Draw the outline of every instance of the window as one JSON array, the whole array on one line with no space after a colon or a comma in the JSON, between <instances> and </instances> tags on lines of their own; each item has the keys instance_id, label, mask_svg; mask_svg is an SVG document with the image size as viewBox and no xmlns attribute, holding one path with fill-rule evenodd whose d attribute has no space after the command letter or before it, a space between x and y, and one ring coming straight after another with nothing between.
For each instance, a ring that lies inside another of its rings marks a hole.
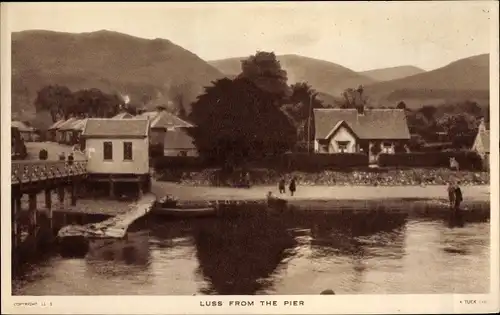
<instances>
[{"instance_id":1,"label":"window","mask_svg":"<svg viewBox=\"0 0 500 315\"><path fill-rule=\"evenodd\" d=\"M383 146L382 152L388 154L388 153L392 153L392 143L388 142L383 142L382 144L382 148Z\"/></svg>"},{"instance_id":2,"label":"window","mask_svg":"<svg viewBox=\"0 0 500 315\"><path fill-rule=\"evenodd\" d=\"M343 153L347 151L347 146L348 148L349 141L337 141L338 149L340 153Z\"/></svg>"},{"instance_id":3,"label":"window","mask_svg":"<svg viewBox=\"0 0 500 315\"><path fill-rule=\"evenodd\" d=\"M123 152L124 160L133 160L132 147L132 142L124 142L123 145Z\"/></svg>"},{"instance_id":4,"label":"window","mask_svg":"<svg viewBox=\"0 0 500 315\"><path fill-rule=\"evenodd\" d=\"M107 141L103 143L103 150L104 160L112 160L113 158L113 151L112 142Z\"/></svg>"}]
</instances>

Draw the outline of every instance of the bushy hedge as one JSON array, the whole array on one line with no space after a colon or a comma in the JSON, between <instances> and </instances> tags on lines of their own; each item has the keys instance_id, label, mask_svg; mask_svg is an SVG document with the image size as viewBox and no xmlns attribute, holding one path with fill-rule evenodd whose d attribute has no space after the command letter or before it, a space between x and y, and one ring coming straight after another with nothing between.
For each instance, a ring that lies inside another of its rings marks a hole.
<instances>
[{"instance_id":1,"label":"bushy hedge","mask_svg":"<svg viewBox=\"0 0 500 315\"><path fill-rule=\"evenodd\" d=\"M421 152L409 153L387 154L380 154L378 158L378 165L384 167L396 167L400 166L409 167L450 167L450 158L454 157L459 164L460 169L469 170L482 170L482 161L480 156L476 152L470 151L438 151L436 152Z\"/></svg>"},{"instance_id":2,"label":"bushy hedge","mask_svg":"<svg viewBox=\"0 0 500 315\"><path fill-rule=\"evenodd\" d=\"M293 154L284 154L284 161L285 165L288 170L306 170L329 169L338 169L368 165L368 156L364 154L353 153L333 154L308 154L297 153Z\"/></svg>"},{"instance_id":3,"label":"bushy hedge","mask_svg":"<svg viewBox=\"0 0 500 315\"><path fill-rule=\"evenodd\" d=\"M159 156L161 157L156 157L152 159L152 165L157 169L195 169L202 168L208 166L205 160L200 157L190 156Z\"/></svg>"}]
</instances>

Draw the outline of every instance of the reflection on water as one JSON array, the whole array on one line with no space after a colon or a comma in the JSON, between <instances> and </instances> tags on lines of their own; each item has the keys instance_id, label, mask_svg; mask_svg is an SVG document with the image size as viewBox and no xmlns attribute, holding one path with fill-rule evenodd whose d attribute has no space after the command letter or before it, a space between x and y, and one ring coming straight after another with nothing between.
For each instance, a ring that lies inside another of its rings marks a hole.
<instances>
[{"instance_id":1,"label":"reflection on water","mask_svg":"<svg viewBox=\"0 0 500 315\"><path fill-rule=\"evenodd\" d=\"M401 214L362 214L352 215L316 212L305 214L284 214L250 211L240 216L173 221L161 218L151 218L148 225L139 232L130 234L127 240L110 243L92 243L90 253L83 259L64 259L54 255L26 268L22 277L13 281L13 294L40 295L120 295L147 295L240 294L318 294L326 289L333 289L337 294L426 293L485 293L489 291L489 222L467 222L455 217L447 221L411 219Z\"/></svg>"}]
</instances>

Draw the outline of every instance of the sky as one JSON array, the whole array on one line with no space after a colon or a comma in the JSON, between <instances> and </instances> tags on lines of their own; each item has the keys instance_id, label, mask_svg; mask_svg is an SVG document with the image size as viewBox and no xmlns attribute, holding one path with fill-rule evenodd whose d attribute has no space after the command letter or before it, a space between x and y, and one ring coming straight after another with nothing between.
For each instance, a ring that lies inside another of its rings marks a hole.
<instances>
[{"instance_id":1,"label":"sky","mask_svg":"<svg viewBox=\"0 0 500 315\"><path fill-rule=\"evenodd\" d=\"M330 61L357 71L405 65L413 65L428 71L462 58L490 52L490 31L491 19L495 18L490 1L433 2L327 2L206 3L7 3L7 22L11 31L38 29L77 33L106 29L148 39L165 38L207 60L249 56L259 50L273 51L277 54L295 54Z\"/></svg>"}]
</instances>

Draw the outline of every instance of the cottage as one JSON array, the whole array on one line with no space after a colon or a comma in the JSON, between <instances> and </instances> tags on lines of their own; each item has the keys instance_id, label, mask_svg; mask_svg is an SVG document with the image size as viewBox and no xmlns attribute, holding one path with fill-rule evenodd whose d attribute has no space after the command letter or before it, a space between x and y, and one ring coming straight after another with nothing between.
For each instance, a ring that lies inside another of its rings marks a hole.
<instances>
[{"instance_id":1,"label":"cottage","mask_svg":"<svg viewBox=\"0 0 500 315\"><path fill-rule=\"evenodd\" d=\"M152 111L143 113L135 117L139 119L146 119L150 120L150 144L153 146L161 146L161 150L163 153L164 147L165 139L167 131L173 131L179 128L191 128L194 126L189 123L170 113L162 108L160 108L156 111Z\"/></svg>"},{"instance_id":2,"label":"cottage","mask_svg":"<svg viewBox=\"0 0 500 315\"><path fill-rule=\"evenodd\" d=\"M314 145L314 149L315 153L325 153L329 154L338 153L367 153L370 157L370 161L374 162L379 153L385 153L394 154L398 145L404 146L410 140L410 135L404 110L400 109L371 109L360 108L356 109L314 109L315 130Z\"/></svg>"},{"instance_id":3,"label":"cottage","mask_svg":"<svg viewBox=\"0 0 500 315\"><path fill-rule=\"evenodd\" d=\"M29 126L25 123L20 121L11 121L11 126L15 128L19 131L21 139L26 142L30 142L35 140L36 135L35 130L33 127Z\"/></svg>"},{"instance_id":4,"label":"cottage","mask_svg":"<svg viewBox=\"0 0 500 315\"><path fill-rule=\"evenodd\" d=\"M483 161L484 168L489 169L490 145L490 134L489 125L482 119L479 125L477 134L475 138L474 142L472 146L472 150L478 153L481 157Z\"/></svg>"},{"instance_id":5,"label":"cottage","mask_svg":"<svg viewBox=\"0 0 500 315\"><path fill-rule=\"evenodd\" d=\"M123 193L128 194L132 189L137 191L139 196L145 191L149 191L150 187L149 160L149 121L145 119L134 119L128 120L96 118L89 118L86 123L81 136L87 157L87 169L89 176L89 181L93 187L103 187L108 191L110 198Z\"/></svg>"},{"instance_id":6,"label":"cottage","mask_svg":"<svg viewBox=\"0 0 500 315\"><path fill-rule=\"evenodd\" d=\"M64 119L60 119L50 126L47 131L47 140L52 141L57 141L57 131L60 125L61 125L67 121Z\"/></svg>"},{"instance_id":7,"label":"cottage","mask_svg":"<svg viewBox=\"0 0 500 315\"><path fill-rule=\"evenodd\" d=\"M194 143L194 139L189 135L187 128L176 128L167 130L164 141L164 156L198 156L197 148Z\"/></svg>"},{"instance_id":8,"label":"cottage","mask_svg":"<svg viewBox=\"0 0 500 315\"><path fill-rule=\"evenodd\" d=\"M82 132L87 119L76 119L69 123L64 124L63 126L58 129L58 132L62 134L60 142L65 144L72 145L79 143L79 140L81 132Z\"/></svg>"},{"instance_id":9,"label":"cottage","mask_svg":"<svg viewBox=\"0 0 500 315\"><path fill-rule=\"evenodd\" d=\"M55 141L59 143L65 143L67 130L66 128L69 126L71 126L74 122L78 121L76 120L78 119L73 117L68 119L62 123L58 125L55 133L56 137L55 136Z\"/></svg>"}]
</instances>

